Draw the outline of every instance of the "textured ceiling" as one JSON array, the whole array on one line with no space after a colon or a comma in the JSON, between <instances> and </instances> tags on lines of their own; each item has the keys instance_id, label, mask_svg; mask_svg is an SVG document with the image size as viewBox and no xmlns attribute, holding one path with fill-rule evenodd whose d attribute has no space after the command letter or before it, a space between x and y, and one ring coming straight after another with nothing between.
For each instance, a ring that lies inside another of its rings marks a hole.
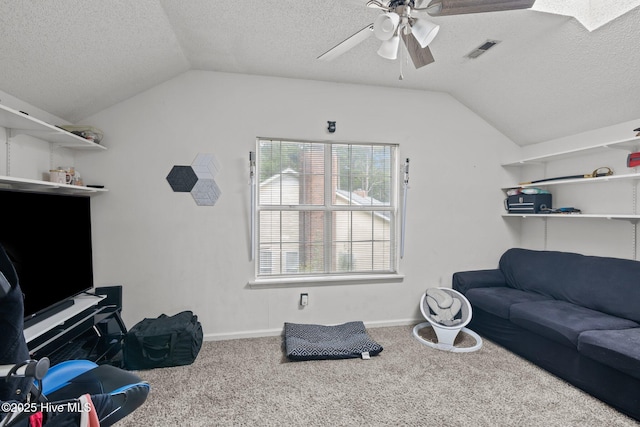
<instances>
[{"instance_id":1,"label":"textured ceiling","mask_svg":"<svg viewBox=\"0 0 640 427\"><path fill-rule=\"evenodd\" d=\"M196 69L448 92L521 146L640 118L640 56L637 49L640 38L640 7L633 10L590 32L574 18L528 10L432 18L442 28L430 47L437 62L418 70L404 63L402 80L398 79L402 62L385 60L376 55L379 42L372 37L332 62L317 61L316 57L374 20L379 12L364 7L365 0L270 0L233 2L213 0L60 0L56 1L8 0L0 1L0 90L67 120L75 122L190 69ZM465 55L490 38L502 42L476 60L466 59Z\"/></svg>"}]
</instances>

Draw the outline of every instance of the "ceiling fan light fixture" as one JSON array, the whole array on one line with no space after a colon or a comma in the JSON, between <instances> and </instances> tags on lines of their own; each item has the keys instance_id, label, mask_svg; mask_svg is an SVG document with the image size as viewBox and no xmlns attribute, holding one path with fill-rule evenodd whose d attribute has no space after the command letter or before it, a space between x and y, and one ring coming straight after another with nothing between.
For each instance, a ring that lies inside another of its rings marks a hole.
<instances>
[{"instance_id":1,"label":"ceiling fan light fixture","mask_svg":"<svg viewBox=\"0 0 640 427\"><path fill-rule=\"evenodd\" d=\"M399 46L400 36L397 34L382 43L378 51L377 50L378 55L386 59L393 60L397 59L397 57Z\"/></svg>"},{"instance_id":2,"label":"ceiling fan light fixture","mask_svg":"<svg viewBox=\"0 0 640 427\"><path fill-rule=\"evenodd\" d=\"M427 47L434 39L438 33L440 26L429 21L425 19L415 19L411 25L411 31L422 48Z\"/></svg>"},{"instance_id":3,"label":"ceiling fan light fixture","mask_svg":"<svg viewBox=\"0 0 640 427\"><path fill-rule=\"evenodd\" d=\"M379 15L376 19L374 23L374 34L379 40L384 41L391 39L394 35L398 26L400 20L400 16L394 12L390 12Z\"/></svg>"},{"instance_id":4,"label":"ceiling fan light fixture","mask_svg":"<svg viewBox=\"0 0 640 427\"><path fill-rule=\"evenodd\" d=\"M384 10L388 10L388 8L383 5L380 1L376 0L369 0L366 4L366 6L370 8L374 8Z\"/></svg>"}]
</instances>

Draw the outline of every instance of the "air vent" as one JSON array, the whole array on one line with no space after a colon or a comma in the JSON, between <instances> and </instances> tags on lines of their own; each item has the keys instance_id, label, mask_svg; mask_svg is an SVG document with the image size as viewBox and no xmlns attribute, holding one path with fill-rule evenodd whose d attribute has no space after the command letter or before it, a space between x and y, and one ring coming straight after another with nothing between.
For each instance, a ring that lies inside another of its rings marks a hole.
<instances>
[{"instance_id":1,"label":"air vent","mask_svg":"<svg viewBox=\"0 0 640 427\"><path fill-rule=\"evenodd\" d=\"M487 40L487 41L464 56L468 58L474 59L480 56L500 42L501 41L495 40Z\"/></svg>"}]
</instances>

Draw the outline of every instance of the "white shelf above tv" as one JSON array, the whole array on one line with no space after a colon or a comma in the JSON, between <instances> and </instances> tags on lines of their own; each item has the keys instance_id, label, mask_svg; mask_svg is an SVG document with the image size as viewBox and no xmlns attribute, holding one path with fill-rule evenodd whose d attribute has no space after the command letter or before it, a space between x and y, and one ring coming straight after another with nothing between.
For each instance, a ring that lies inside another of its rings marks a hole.
<instances>
[{"instance_id":1,"label":"white shelf above tv","mask_svg":"<svg viewBox=\"0 0 640 427\"><path fill-rule=\"evenodd\" d=\"M63 129L45 122L21 112L0 104L0 126L11 130L15 134L25 134L57 145L63 147L77 149L82 149L105 150L106 147L76 135Z\"/></svg>"},{"instance_id":2,"label":"white shelf above tv","mask_svg":"<svg viewBox=\"0 0 640 427\"><path fill-rule=\"evenodd\" d=\"M89 195L98 194L109 191L103 188L99 188L55 183L47 181L43 181L30 179L5 176L0 176L0 189L13 189L22 191L39 192L54 192L58 194Z\"/></svg>"}]
</instances>

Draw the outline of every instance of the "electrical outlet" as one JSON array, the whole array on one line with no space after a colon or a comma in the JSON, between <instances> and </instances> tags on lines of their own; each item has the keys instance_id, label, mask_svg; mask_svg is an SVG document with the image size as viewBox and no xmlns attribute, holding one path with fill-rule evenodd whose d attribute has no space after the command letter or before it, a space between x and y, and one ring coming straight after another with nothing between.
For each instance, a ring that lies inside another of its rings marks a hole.
<instances>
[{"instance_id":1,"label":"electrical outlet","mask_svg":"<svg viewBox=\"0 0 640 427\"><path fill-rule=\"evenodd\" d=\"M301 293L300 296L300 300L299 302L300 306L305 307L308 305L309 301L309 297L307 293Z\"/></svg>"}]
</instances>

